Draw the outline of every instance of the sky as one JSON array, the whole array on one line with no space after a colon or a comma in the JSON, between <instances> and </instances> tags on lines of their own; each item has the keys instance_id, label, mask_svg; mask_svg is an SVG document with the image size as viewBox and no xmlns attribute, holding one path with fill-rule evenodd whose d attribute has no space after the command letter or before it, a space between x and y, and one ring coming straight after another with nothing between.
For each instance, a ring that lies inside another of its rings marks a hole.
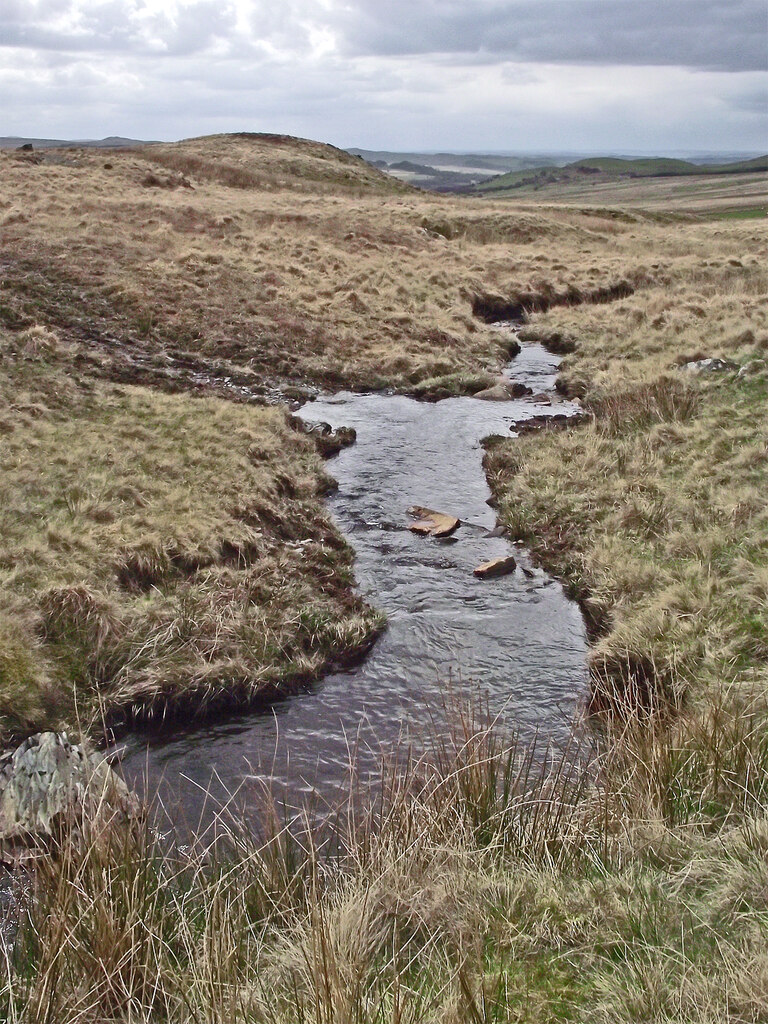
<instances>
[{"instance_id":1,"label":"sky","mask_svg":"<svg viewBox=\"0 0 768 1024\"><path fill-rule=\"evenodd\" d=\"M768 151L768 0L0 0L0 136L99 138L110 135L167 140L226 131L263 131L297 135L347 147L409 151L621 152Z\"/></svg>"}]
</instances>

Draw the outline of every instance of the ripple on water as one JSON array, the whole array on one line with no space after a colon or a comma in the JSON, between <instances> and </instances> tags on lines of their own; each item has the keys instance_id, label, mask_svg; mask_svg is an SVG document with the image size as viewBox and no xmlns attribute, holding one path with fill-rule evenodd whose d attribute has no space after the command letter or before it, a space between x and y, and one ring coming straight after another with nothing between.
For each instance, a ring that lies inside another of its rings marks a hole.
<instances>
[{"instance_id":1,"label":"ripple on water","mask_svg":"<svg viewBox=\"0 0 768 1024\"><path fill-rule=\"evenodd\" d=\"M492 711L525 734L544 733L565 740L571 718L586 681L586 638L581 614L556 583L537 570L531 580L521 572L488 582L475 579L471 571L481 562L511 552L508 541L486 535L496 524L482 467L482 438L492 434L508 435L511 421L548 410L529 401L485 402L470 398L448 399L432 405L401 396L341 394L306 405L300 413L307 419L356 428L358 441L328 464L340 487L327 502L338 525L355 548L357 581L366 598L388 614L388 629L361 666L331 674L310 689L268 709L162 737L136 733L126 741L125 776L134 782L145 772L167 799L179 798L189 822L196 820L213 773L220 794L267 779L293 802L310 792L329 793L343 782L353 752L362 770L375 770L382 747L395 741L403 730L427 726L448 678L466 685L476 683ZM539 391L552 390L559 360L536 345L527 345L513 362L509 375ZM407 509L417 503L458 516L464 523L448 544L411 534ZM524 551L514 550L520 564L531 568Z\"/></svg>"}]
</instances>

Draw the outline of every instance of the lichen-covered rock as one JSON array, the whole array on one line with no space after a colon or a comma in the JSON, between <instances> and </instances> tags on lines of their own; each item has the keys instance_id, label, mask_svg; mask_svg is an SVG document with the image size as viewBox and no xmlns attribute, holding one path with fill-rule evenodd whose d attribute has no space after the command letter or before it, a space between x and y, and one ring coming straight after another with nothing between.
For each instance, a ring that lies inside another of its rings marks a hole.
<instances>
[{"instance_id":1,"label":"lichen-covered rock","mask_svg":"<svg viewBox=\"0 0 768 1024\"><path fill-rule=\"evenodd\" d=\"M58 827L79 815L94 816L106 811L109 816L134 817L140 810L138 799L111 768L103 756L69 740L65 733L44 732L30 737L14 750L7 751L0 755L0 860L6 860L18 846L39 838L52 836Z\"/></svg>"},{"instance_id":2,"label":"lichen-covered rock","mask_svg":"<svg viewBox=\"0 0 768 1024\"><path fill-rule=\"evenodd\" d=\"M717 357L702 358L704 359L694 360L686 363L680 368L685 372L695 375L724 372L732 372L738 369L738 365L730 360L724 359Z\"/></svg>"}]
</instances>

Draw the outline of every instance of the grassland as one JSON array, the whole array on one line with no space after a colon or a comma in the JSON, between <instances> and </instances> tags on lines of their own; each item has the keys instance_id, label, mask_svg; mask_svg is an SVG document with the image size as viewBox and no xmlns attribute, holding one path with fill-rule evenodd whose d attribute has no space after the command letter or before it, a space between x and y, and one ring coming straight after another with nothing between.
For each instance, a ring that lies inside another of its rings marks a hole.
<instances>
[{"instance_id":1,"label":"grassland","mask_svg":"<svg viewBox=\"0 0 768 1024\"><path fill-rule=\"evenodd\" d=\"M527 187L507 195L515 200L568 206L646 210L663 217L674 215L689 215L709 219L742 213L757 218L768 217L768 186L766 176L750 174L724 177L646 177L637 179L605 177L576 178L569 182Z\"/></svg>"},{"instance_id":2,"label":"grassland","mask_svg":"<svg viewBox=\"0 0 768 1024\"><path fill-rule=\"evenodd\" d=\"M617 234L611 218L588 212L520 208L513 211L503 204L460 204L410 190L356 159L329 149L247 137L202 140L105 155L89 151L46 153L41 164L20 159L24 154L0 154L3 284L0 294L0 319L13 329L40 323L88 346L111 378L169 384L169 366L239 374L258 386L311 380L328 386L393 387L405 391L439 378L470 378L465 390L482 387L478 373L495 373L507 356L499 337L472 313L476 296L525 294L542 289L580 293L643 277L644 252L599 244Z\"/></svg>"},{"instance_id":3,"label":"grassland","mask_svg":"<svg viewBox=\"0 0 768 1024\"><path fill-rule=\"evenodd\" d=\"M584 159L558 168L548 167L508 173L482 183L473 190L476 194L524 200L534 198L539 202L609 204L631 204L638 207L695 212L709 217L719 209L723 212L745 210L768 214L768 155L732 164L696 165L687 161L664 158L631 159L603 158Z\"/></svg>"},{"instance_id":4,"label":"grassland","mask_svg":"<svg viewBox=\"0 0 768 1024\"><path fill-rule=\"evenodd\" d=\"M349 800L325 822L286 827L266 801L261 830L224 821L217 849L176 850L143 823L66 831L32 880L35 899L22 907L0 997L8 1021L358 1024L573 1021L725 1024L768 1020L768 731L765 726L768 552L766 539L768 286L766 223L638 209L638 203L602 208L449 199L414 193L328 151L279 139L208 139L120 154L62 153L37 164L0 154L2 522L2 679L6 733L82 718L208 706L293 684L367 644L381 623L353 596L351 557L321 511L327 476L310 440L290 427L282 411L214 397L210 378L228 375L252 392L286 383L467 390L505 358L485 320L506 312L528 313L525 335L566 353L560 387L579 398L592 419L579 428L493 442L486 460L501 519L579 598L593 626L592 706L605 714L587 756L525 751L476 709L454 706L452 735L437 734L423 758L402 750L369 795L351 779ZM704 355L729 358L746 372L693 377L679 365Z\"/></svg>"},{"instance_id":5,"label":"grassland","mask_svg":"<svg viewBox=\"0 0 768 1024\"><path fill-rule=\"evenodd\" d=\"M38 327L13 335L0 331L0 381L2 466L0 520L0 734L5 739L45 727L79 726L98 735L100 722L198 715L273 698L317 676L329 663L364 650L381 626L379 618L352 593L351 554L322 511L322 495L331 483L312 441L290 427L283 410L111 385L91 378L77 367L80 350L62 343L51 331Z\"/></svg>"},{"instance_id":6,"label":"grassland","mask_svg":"<svg viewBox=\"0 0 768 1024\"><path fill-rule=\"evenodd\" d=\"M523 335L577 351L564 360L559 386L580 397L593 418L590 425L558 437L551 435L500 444L489 453L488 468L498 494L502 519L569 583L602 635L592 651L597 690L620 681L630 689L656 689L656 698L677 704L686 693L700 700L711 688L734 683L765 688L768 641L765 582L768 571L768 527L764 498L768 434L766 354L768 347L768 277L763 257L706 261L681 278L611 305L552 309L533 316ZM714 353L751 372L693 378L680 369L680 364Z\"/></svg>"}]
</instances>

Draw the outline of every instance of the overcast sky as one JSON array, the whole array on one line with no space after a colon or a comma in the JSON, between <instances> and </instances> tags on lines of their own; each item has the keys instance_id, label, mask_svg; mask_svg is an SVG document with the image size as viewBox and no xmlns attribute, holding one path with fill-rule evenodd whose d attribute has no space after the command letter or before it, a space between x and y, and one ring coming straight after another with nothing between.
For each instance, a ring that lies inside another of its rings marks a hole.
<instances>
[{"instance_id":1,"label":"overcast sky","mask_svg":"<svg viewBox=\"0 0 768 1024\"><path fill-rule=\"evenodd\" d=\"M162 140L235 130L282 132L353 147L399 150L678 151L768 150L768 0L0 0L0 135L91 139L115 134Z\"/></svg>"}]
</instances>

